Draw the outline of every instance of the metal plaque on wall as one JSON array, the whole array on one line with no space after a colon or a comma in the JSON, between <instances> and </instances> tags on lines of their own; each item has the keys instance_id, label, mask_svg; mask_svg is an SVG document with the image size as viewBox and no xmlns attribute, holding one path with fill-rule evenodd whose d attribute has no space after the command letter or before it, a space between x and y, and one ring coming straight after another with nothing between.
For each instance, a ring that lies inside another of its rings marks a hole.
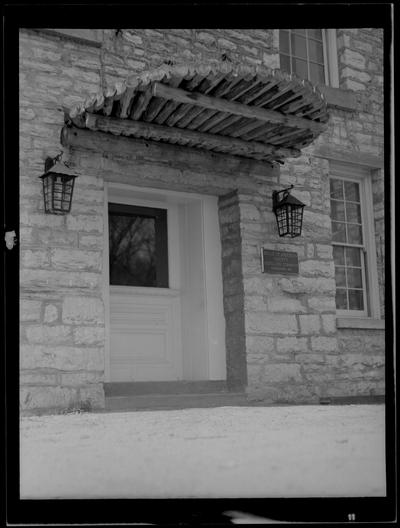
<instances>
[{"instance_id":1,"label":"metal plaque on wall","mask_svg":"<svg viewBox=\"0 0 400 528\"><path fill-rule=\"evenodd\" d=\"M299 271L298 256L297 252L279 251L261 248L261 264L263 273L292 275L298 275Z\"/></svg>"}]
</instances>

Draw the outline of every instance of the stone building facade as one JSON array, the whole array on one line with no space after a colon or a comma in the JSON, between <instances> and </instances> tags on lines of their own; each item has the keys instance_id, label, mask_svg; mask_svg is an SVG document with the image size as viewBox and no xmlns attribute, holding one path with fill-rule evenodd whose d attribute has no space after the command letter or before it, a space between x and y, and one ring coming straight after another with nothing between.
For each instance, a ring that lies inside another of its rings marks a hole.
<instances>
[{"instance_id":1,"label":"stone building facade","mask_svg":"<svg viewBox=\"0 0 400 528\"><path fill-rule=\"evenodd\" d=\"M383 30L366 28L324 31L325 63L330 62L329 80L318 85L327 102L330 117L327 129L296 158L287 158L283 165L265 163L243 157L107 134L107 142L101 141L90 130L66 131L59 143L66 110L81 104L85 99L123 84L132 76L150 72L171 60L177 66L199 61L215 64L223 60L255 67L283 68L282 36L278 30L126 30L20 30L20 408L24 413L77 407L104 408L106 383L135 381L114 376L110 367L113 304L110 300L107 235L107 202L134 193L139 203L167 200L175 193L182 193L180 205L190 203L191 193L206 205L208 196L216 223L203 229L205 238L219 232L215 257L220 266L220 291L214 284L214 270L205 281L205 297L219 294L222 316L205 315L208 339L222 340L223 356L212 357L213 343L209 347L208 367L185 367L176 380L227 380L228 390L242 391L248 400L269 403L317 403L326 399L380 396L385 394L384 253L383 91ZM333 182L356 182L362 192L363 262L354 266L362 270L363 310L338 309L336 300L342 273L352 272L340 260L340 250L333 239L331 207ZM68 215L45 215L41 179L45 159L62 151L77 176L71 211ZM293 194L305 204L302 236L293 239L279 238L272 206L272 192L294 184ZM299 264L298 275L262 273L260 262L260 248L296 252ZM197 338L185 337L185 321L180 319L184 355ZM162 375L143 374L139 381L163 381ZM198 261L193 247L193 266Z\"/></svg>"}]
</instances>

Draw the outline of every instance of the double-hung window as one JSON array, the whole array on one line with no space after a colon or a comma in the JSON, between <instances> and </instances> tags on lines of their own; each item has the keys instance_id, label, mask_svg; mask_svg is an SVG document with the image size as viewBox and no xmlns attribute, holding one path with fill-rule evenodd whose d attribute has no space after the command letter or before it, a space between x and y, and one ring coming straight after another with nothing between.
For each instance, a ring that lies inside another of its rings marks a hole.
<instances>
[{"instance_id":1,"label":"double-hung window","mask_svg":"<svg viewBox=\"0 0 400 528\"><path fill-rule=\"evenodd\" d=\"M373 210L370 175L367 171L355 166L335 164L331 166L330 187L330 196L333 254L335 268L336 290L336 306L337 314L343 316L377 317L379 308L379 295L377 290L376 256L374 239Z\"/></svg>"},{"instance_id":2,"label":"double-hung window","mask_svg":"<svg viewBox=\"0 0 400 528\"><path fill-rule=\"evenodd\" d=\"M306 79L315 84L324 84L334 86L338 86L337 75L337 58L335 30L321 29L283 29L279 31L279 44L280 68L292 74L295 74L301 78Z\"/></svg>"}]
</instances>

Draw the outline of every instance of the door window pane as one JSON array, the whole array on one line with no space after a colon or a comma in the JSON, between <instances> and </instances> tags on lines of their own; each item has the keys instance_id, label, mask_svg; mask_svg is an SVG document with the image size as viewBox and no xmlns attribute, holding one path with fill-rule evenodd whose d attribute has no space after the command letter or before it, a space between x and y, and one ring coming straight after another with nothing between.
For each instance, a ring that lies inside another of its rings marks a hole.
<instances>
[{"instance_id":1,"label":"door window pane","mask_svg":"<svg viewBox=\"0 0 400 528\"><path fill-rule=\"evenodd\" d=\"M166 210L122 205L118 204L109 204L109 259L110 285L120 285L150 287L168 287L168 264L166 218Z\"/></svg>"},{"instance_id":2,"label":"door window pane","mask_svg":"<svg viewBox=\"0 0 400 528\"><path fill-rule=\"evenodd\" d=\"M321 84L325 82L325 77L324 68L323 66L318 64L310 63L310 76L309 80L313 83L316 84Z\"/></svg>"},{"instance_id":3,"label":"door window pane","mask_svg":"<svg viewBox=\"0 0 400 528\"><path fill-rule=\"evenodd\" d=\"M307 34L309 38L316 39L322 41L322 30L320 29L307 29Z\"/></svg>"},{"instance_id":4,"label":"door window pane","mask_svg":"<svg viewBox=\"0 0 400 528\"><path fill-rule=\"evenodd\" d=\"M352 310L363 310L364 308L363 296L363 292L359 290L350 290L348 291L349 297L349 309Z\"/></svg>"},{"instance_id":5,"label":"door window pane","mask_svg":"<svg viewBox=\"0 0 400 528\"><path fill-rule=\"evenodd\" d=\"M359 185L357 182L353 182L345 181L344 183L345 193L345 197L346 201L354 201L358 202L360 201L359 192Z\"/></svg>"},{"instance_id":6,"label":"door window pane","mask_svg":"<svg viewBox=\"0 0 400 528\"><path fill-rule=\"evenodd\" d=\"M331 215L332 219L337 220L343 221L345 220L344 211L344 202L333 200L332 199L331 206Z\"/></svg>"},{"instance_id":7,"label":"door window pane","mask_svg":"<svg viewBox=\"0 0 400 528\"><path fill-rule=\"evenodd\" d=\"M320 63L320 65L323 65L324 61L323 49L322 42L319 42L315 40L309 40L308 42L309 60L315 62Z\"/></svg>"},{"instance_id":8,"label":"door window pane","mask_svg":"<svg viewBox=\"0 0 400 528\"><path fill-rule=\"evenodd\" d=\"M306 79L308 78L308 73L307 62L304 60L296 59L292 58L292 70L297 76L301 78Z\"/></svg>"},{"instance_id":9,"label":"door window pane","mask_svg":"<svg viewBox=\"0 0 400 528\"><path fill-rule=\"evenodd\" d=\"M331 199L342 200L344 199L343 188L343 181L338 179L331 179L330 182L330 195Z\"/></svg>"},{"instance_id":10,"label":"door window pane","mask_svg":"<svg viewBox=\"0 0 400 528\"><path fill-rule=\"evenodd\" d=\"M346 310L348 309L347 300L347 294L345 289L341 289L337 288L336 293L336 307L337 309Z\"/></svg>"},{"instance_id":11,"label":"door window pane","mask_svg":"<svg viewBox=\"0 0 400 528\"><path fill-rule=\"evenodd\" d=\"M347 222L356 223L362 224L361 223L361 210L360 205L356 203L346 202L346 216Z\"/></svg>"},{"instance_id":12,"label":"door window pane","mask_svg":"<svg viewBox=\"0 0 400 528\"><path fill-rule=\"evenodd\" d=\"M346 235L345 224L343 223L336 222L332 221L332 240L335 242L346 242Z\"/></svg>"},{"instance_id":13,"label":"door window pane","mask_svg":"<svg viewBox=\"0 0 400 528\"><path fill-rule=\"evenodd\" d=\"M288 54L290 53L289 42L289 32L284 30L280 30L279 33L279 40L280 50L282 53L286 53Z\"/></svg>"},{"instance_id":14,"label":"door window pane","mask_svg":"<svg viewBox=\"0 0 400 528\"><path fill-rule=\"evenodd\" d=\"M348 243L351 244L362 244L362 233L361 226L352 224L348 224L347 227L347 233Z\"/></svg>"},{"instance_id":15,"label":"door window pane","mask_svg":"<svg viewBox=\"0 0 400 528\"><path fill-rule=\"evenodd\" d=\"M294 34L293 33L291 37L292 55L306 60L307 59L307 55L306 40L305 38Z\"/></svg>"},{"instance_id":16,"label":"door window pane","mask_svg":"<svg viewBox=\"0 0 400 528\"><path fill-rule=\"evenodd\" d=\"M358 248L346 248L345 247L346 259L346 265L348 266L357 267L361 267L361 255L360 251L362 251ZM344 248L336 247L334 249L340 250L339 249L343 250ZM334 254L335 256L335 252L334 250Z\"/></svg>"}]
</instances>

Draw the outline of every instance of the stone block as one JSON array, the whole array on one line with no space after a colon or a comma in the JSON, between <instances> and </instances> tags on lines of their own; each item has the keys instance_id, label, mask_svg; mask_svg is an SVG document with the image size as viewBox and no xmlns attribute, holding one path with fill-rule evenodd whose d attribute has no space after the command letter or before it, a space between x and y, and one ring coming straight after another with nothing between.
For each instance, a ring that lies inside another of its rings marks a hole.
<instances>
[{"instance_id":1,"label":"stone block","mask_svg":"<svg viewBox=\"0 0 400 528\"><path fill-rule=\"evenodd\" d=\"M20 285L27 288L42 289L45 287L55 290L61 287L94 289L101 290L103 285L102 276L100 273L85 272L66 272L50 270L21 269L20 274Z\"/></svg>"},{"instance_id":2,"label":"stone block","mask_svg":"<svg viewBox=\"0 0 400 528\"><path fill-rule=\"evenodd\" d=\"M325 277L329 278L334 277L334 263L316 260L307 260L299 263L299 268L300 274L306 277Z\"/></svg>"},{"instance_id":3,"label":"stone block","mask_svg":"<svg viewBox=\"0 0 400 528\"><path fill-rule=\"evenodd\" d=\"M91 384L86 386L79 389L79 395L80 401L85 403L89 403L92 409L100 409L105 407L105 398L104 391L102 382L95 384Z\"/></svg>"},{"instance_id":4,"label":"stone block","mask_svg":"<svg viewBox=\"0 0 400 528\"><path fill-rule=\"evenodd\" d=\"M242 222L249 221L259 221L260 219L260 212L258 208L254 205L245 203L247 204L240 204L240 214L241 220Z\"/></svg>"},{"instance_id":5,"label":"stone block","mask_svg":"<svg viewBox=\"0 0 400 528\"><path fill-rule=\"evenodd\" d=\"M316 244L315 247L316 251L316 255L318 258L325 259L332 259L333 257L333 252L332 245L324 244Z\"/></svg>"},{"instance_id":6,"label":"stone block","mask_svg":"<svg viewBox=\"0 0 400 528\"><path fill-rule=\"evenodd\" d=\"M31 325L26 327L26 336L29 343L36 344L67 344L71 342L72 336L71 328L67 326L59 325L53 326L37 325L31 326Z\"/></svg>"},{"instance_id":7,"label":"stone block","mask_svg":"<svg viewBox=\"0 0 400 528\"><path fill-rule=\"evenodd\" d=\"M68 324L99 325L104 324L104 306L101 299L93 297L87 297L69 296L64 299L62 307L62 322Z\"/></svg>"},{"instance_id":8,"label":"stone block","mask_svg":"<svg viewBox=\"0 0 400 528\"><path fill-rule=\"evenodd\" d=\"M277 338L277 342L276 344L277 348L277 352L284 354L296 352L307 352L309 347L308 346L308 342L307 338L303 337L285 337L281 338Z\"/></svg>"},{"instance_id":9,"label":"stone block","mask_svg":"<svg viewBox=\"0 0 400 528\"><path fill-rule=\"evenodd\" d=\"M311 297L307 300L309 308L318 312L324 312L328 311L332 312L336 310L335 297L331 296L332 297L324 296L317 296L315 297Z\"/></svg>"},{"instance_id":10,"label":"stone block","mask_svg":"<svg viewBox=\"0 0 400 528\"><path fill-rule=\"evenodd\" d=\"M73 247L77 245L77 233L58 229L35 228L32 234L32 241L42 246L63 247Z\"/></svg>"},{"instance_id":11,"label":"stone block","mask_svg":"<svg viewBox=\"0 0 400 528\"><path fill-rule=\"evenodd\" d=\"M300 331L301 334L319 334L321 330L321 324L319 315L299 315Z\"/></svg>"},{"instance_id":12,"label":"stone block","mask_svg":"<svg viewBox=\"0 0 400 528\"><path fill-rule=\"evenodd\" d=\"M104 327L79 327L74 330L74 341L75 345L104 345L105 335L105 331Z\"/></svg>"},{"instance_id":13,"label":"stone block","mask_svg":"<svg viewBox=\"0 0 400 528\"><path fill-rule=\"evenodd\" d=\"M54 386L59 384L59 374L56 372L49 372L36 369L35 370L21 371L20 374L20 385L39 385Z\"/></svg>"},{"instance_id":14,"label":"stone block","mask_svg":"<svg viewBox=\"0 0 400 528\"><path fill-rule=\"evenodd\" d=\"M262 296L254 295L248 296L250 295L246 295L244 299L244 309L247 311L266 311L267 308L266 303L263 297Z\"/></svg>"},{"instance_id":15,"label":"stone block","mask_svg":"<svg viewBox=\"0 0 400 528\"><path fill-rule=\"evenodd\" d=\"M279 364L270 364L265 367L264 372L265 372L264 377L265 382L270 383L282 383L298 381L302 381L302 377L300 369L300 365L296 364L281 363Z\"/></svg>"},{"instance_id":16,"label":"stone block","mask_svg":"<svg viewBox=\"0 0 400 528\"><path fill-rule=\"evenodd\" d=\"M338 342L336 337L316 337L312 336L311 339L311 347L313 351L330 352L336 352L338 349Z\"/></svg>"},{"instance_id":17,"label":"stone block","mask_svg":"<svg viewBox=\"0 0 400 528\"><path fill-rule=\"evenodd\" d=\"M103 233L103 220L102 216L90 215L69 215L66 219L67 229L74 231L93 232Z\"/></svg>"},{"instance_id":18,"label":"stone block","mask_svg":"<svg viewBox=\"0 0 400 528\"><path fill-rule=\"evenodd\" d=\"M95 271L101 271L102 267L102 251L92 251L80 249L62 249L58 248L51 250L51 262L53 266L59 269L76 271L80 270Z\"/></svg>"},{"instance_id":19,"label":"stone block","mask_svg":"<svg viewBox=\"0 0 400 528\"><path fill-rule=\"evenodd\" d=\"M300 364L310 363L315 364L323 364L326 362L324 354L320 353L320 354L307 353L307 354L298 353L300 354L295 353L295 361Z\"/></svg>"},{"instance_id":20,"label":"stone block","mask_svg":"<svg viewBox=\"0 0 400 528\"><path fill-rule=\"evenodd\" d=\"M90 347L86 346L81 348L69 346L63 346L27 345L21 344L20 349L20 369L54 369L68 371L83 370L102 371L104 368L104 349L100 347Z\"/></svg>"},{"instance_id":21,"label":"stone block","mask_svg":"<svg viewBox=\"0 0 400 528\"><path fill-rule=\"evenodd\" d=\"M261 312L254 312L245 314L245 324L247 332L258 334L295 334L298 330L297 320L295 315L259 313Z\"/></svg>"},{"instance_id":22,"label":"stone block","mask_svg":"<svg viewBox=\"0 0 400 528\"><path fill-rule=\"evenodd\" d=\"M74 388L34 386L29 387L25 386L20 388L20 409L23 410L39 409L68 408L79 400L78 390Z\"/></svg>"},{"instance_id":23,"label":"stone block","mask_svg":"<svg viewBox=\"0 0 400 528\"><path fill-rule=\"evenodd\" d=\"M336 283L334 279L328 278L310 278L301 277L297 278L283 278L278 281L279 286L283 291L294 294L328 294L326 293L335 294L336 290Z\"/></svg>"},{"instance_id":24,"label":"stone block","mask_svg":"<svg viewBox=\"0 0 400 528\"><path fill-rule=\"evenodd\" d=\"M300 300L287 297L268 297L267 302L268 310L271 312L301 313L306 312L306 309L302 304Z\"/></svg>"},{"instance_id":25,"label":"stone block","mask_svg":"<svg viewBox=\"0 0 400 528\"><path fill-rule=\"evenodd\" d=\"M320 316L321 318L323 331L328 334L331 334L336 332L336 315L334 314L324 314Z\"/></svg>"},{"instance_id":26,"label":"stone block","mask_svg":"<svg viewBox=\"0 0 400 528\"><path fill-rule=\"evenodd\" d=\"M339 56L340 63L361 70L365 69L365 57L361 53L354 51L350 49L345 49L343 53Z\"/></svg>"},{"instance_id":27,"label":"stone block","mask_svg":"<svg viewBox=\"0 0 400 528\"><path fill-rule=\"evenodd\" d=\"M262 336L252 336L246 335L246 348L247 354L251 354L255 355L268 357L268 354L274 353L274 338Z\"/></svg>"},{"instance_id":28,"label":"stone block","mask_svg":"<svg viewBox=\"0 0 400 528\"><path fill-rule=\"evenodd\" d=\"M79 234L79 240L78 244L80 248L101 249L103 248L104 242L103 237L100 235L91 235Z\"/></svg>"},{"instance_id":29,"label":"stone block","mask_svg":"<svg viewBox=\"0 0 400 528\"><path fill-rule=\"evenodd\" d=\"M44 250L33 250L27 249L29 250L21 250L20 254L21 256L21 267L28 268L45 268L49 267L50 263L49 256L48 252Z\"/></svg>"},{"instance_id":30,"label":"stone block","mask_svg":"<svg viewBox=\"0 0 400 528\"><path fill-rule=\"evenodd\" d=\"M42 303L39 301L22 299L20 301L20 321L23 322L35 321L39 321L41 316L41 307Z\"/></svg>"},{"instance_id":31,"label":"stone block","mask_svg":"<svg viewBox=\"0 0 400 528\"><path fill-rule=\"evenodd\" d=\"M104 371L75 371L73 372L64 372L60 374L61 380L60 382L61 386L83 386L94 383L99 383L103 382L104 378Z\"/></svg>"},{"instance_id":32,"label":"stone block","mask_svg":"<svg viewBox=\"0 0 400 528\"><path fill-rule=\"evenodd\" d=\"M45 306L44 315L44 322L47 323L52 323L58 320L58 315L59 317L57 305L49 304Z\"/></svg>"}]
</instances>

